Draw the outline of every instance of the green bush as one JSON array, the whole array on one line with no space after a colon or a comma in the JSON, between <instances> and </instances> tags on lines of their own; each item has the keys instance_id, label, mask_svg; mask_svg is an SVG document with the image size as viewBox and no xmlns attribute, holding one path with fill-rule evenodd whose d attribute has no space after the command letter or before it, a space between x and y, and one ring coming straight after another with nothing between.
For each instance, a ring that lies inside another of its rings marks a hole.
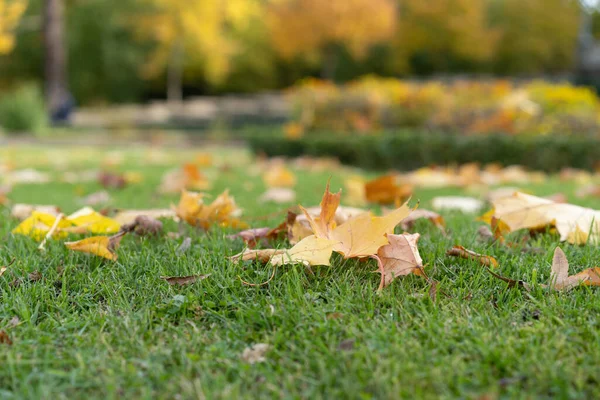
<instances>
[{"instance_id":1,"label":"green bush","mask_svg":"<svg viewBox=\"0 0 600 400\"><path fill-rule=\"evenodd\" d=\"M554 172L566 167L594 170L600 160L600 138L590 136L568 137L555 135L543 136L530 136L526 135L512 136L504 134L490 135L470 135L409 131L399 131L370 136L359 136L340 135L324 132L308 136L301 139L289 139L277 132L246 135L246 139L254 152L263 153L269 156L286 156L293 157L301 155L324 156L336 157L344 164L375 170L409 170L433 164L441 165L477 162L482 164L497 163L504 165L520 165L535 170Z\"/></svg>"},{"instance_id":2,"label":"green bush","mask_svg":"<svg viewBox=\"0 0 600 400\"><path fill-rule=\"evenodd\" d=\"M9 133L19 133L23 132L38 133L44 129L48 124L47 115L44 103L43 95L37 86L31 85L24 85L12 92L2 94L0 98L0 127Z\"/></svg>"}]
</instances>

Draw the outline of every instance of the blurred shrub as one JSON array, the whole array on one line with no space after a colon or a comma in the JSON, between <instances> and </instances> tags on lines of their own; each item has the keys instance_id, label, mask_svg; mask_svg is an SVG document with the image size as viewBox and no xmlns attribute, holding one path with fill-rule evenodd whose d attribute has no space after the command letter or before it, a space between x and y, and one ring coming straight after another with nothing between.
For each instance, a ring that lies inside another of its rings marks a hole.
<instances>
[{"instance_id":1,"label":"blurred shrub","mask_svg":"<svg viewBox=\"0 0 600 400\"><path fill-rule=\"evenodd\" d=\"M401 170L410 170L433 164L442 165L476 162L481 164L496 163L503 165L521 165L531 169L551 172L566 167L578 168L590 170L597 168L600 157L600 137L594 136L524 135L514 136L502 134L476 135L468 135L401 130L393 132L385 132L379 135L346 135L323 131L296 139L285 138L280 132L247 134L246 138L254 152L272 156L295 156L304 155L337 157L342 163L369 169L382 170L394 169Z\"/></svg>"},{"instance_id":2,"label":"blurred shrub","mask_svg":"<svg viewBox=\"0 0 600 400\"><path fill-rule=\"evenodd\" d=\"M314 80L305 80L289 92L294 106L294 121L302 126L305 131L324 130L369 133L383 129L411 128L430 129L448 132L474 133L545 134L553 133L568 134L595 134L600 132L600 101L593 91L584 87L536 81L520 85L506 80L478 81L459 81L448 83L433 81L422 83L383 78L367 77L343 86L338 86Z\"/></svg>"},{"instance_id":3,"label":"blurred shrub","mask_svg":"<svg viewBox=\"0 0 600 400\"><path fill-rule=\"evenodd\" d=\"M33 133L39 133L47 126L48 122L43 95L40 89L34 85L25 85L11 92L3 93L0 98L0 127L9 133L20 133L24 132Z\"/></svg>"}]
</instances>

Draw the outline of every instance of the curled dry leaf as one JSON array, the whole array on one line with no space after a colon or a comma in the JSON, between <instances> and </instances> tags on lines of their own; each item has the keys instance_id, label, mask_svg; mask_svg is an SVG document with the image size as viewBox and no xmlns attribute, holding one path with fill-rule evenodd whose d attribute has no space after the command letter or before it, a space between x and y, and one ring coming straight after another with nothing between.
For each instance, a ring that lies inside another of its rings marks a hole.
<instances>
[{"instance_id":1,"label":"curled dry leaf","mask_svg":"<svg viewBox=\"0 0 600 400\"><path fill-rule=\"evenodd\" d=\"M159 221L150 217L143 215L141 215L136 217L132 223L121 226L121 231L126 232L133 232L141 236L154 236L158 235L162 232L163 228L163 224Z\"/></svg>"},{"instance_id":2,"label":"curled dry leaf","mask_svg":"<svg viewBox=\"0 0 600 400\"><path fill-rule=\"evenodd\" d=\"M446 254L450 256L458 257L466 259L474 260L485 266L492 267L498 267L498 262L494 257L483 255L467 249L462 246L457 245L448 250Z\"/></svg>"},{"instance_id":3,"label":"curled dry leaf","mask_svg":"<svg viewBox=\"0 0 600 400\"><path fill-rule=\"evenodd\" d=\"M161 276L160 278L164 280L171 285L176 285L183 286L191 284L200 280L204 280L210 276L210 274L205 274L203 275L178 276Z\"/></svg>"},{"instance_id":4,"label":"curled dry leaf","mask_svg":"<svg viewBox=\"0 0 600 400\"><path fill-rule=\"evenodd\" d=\"M207 230L214 224L224 227L244 227L247 225L237 218L241 213L241 209L238 208L234 200L226 190L221 194L210 204L204 204L203 199L204 195L200 193L182 191L181 197L178 205L173 207L178 217L185 221L189 224Z\"/></svg>"},{"instance_id":5,"label":"curled dry leaf","mask_svg":"<svg viewBox=\"0 0 600 400\"><path fill-rule=\"evenodd\" d=\"M569 264L565 254L560 247L557 247L554 253L552 265L552 271L550 287L557 290L569 290L579 285L596 286L600 286L600 267L590 268L571 276L568 274Z\"/></svg>"},{"instance_id":6,"label":"curled dry leaf","mask_svg":"<svg viewBox=\"0 0 600 400\"><path fill-rule=\"evenodd\" d=\"M265 239L270 239L269 235L273 232L273 229L268 227L264 227L262 228L257 228L245 230L232 235L228 235L227 238L233 240L237 238L241 238L248 246L250 248L254 248L261 242Z\"/></svg>"},{"instance_id":7,"label":"curled dry leaf","mask_svg":"<svg viewBox=\"0 0 600 400\"><path fill-rule=\"evenodd\" d=\"M108 171L101 171L98 175L98 183L105 188L110 189L122 189L127 185L127 181L124 175Z\"/></svg>"},{"instance_id":8,"label":"curled dry leaf","mask_svg":"<svg viewBox=\"0 0 600 400\"><path fill-rule=\"evenodd\" d=\"M379 271L381 274L380 290L389 285L396 277L410 274L423 267L417 244L420 235L416 233L414 234L404 234L400 235L388 234L387 237L389 244L381 246L377 252Z\"/></svg>"},{"instance_id":9,"label":"curled dry leaf","mask_svg":"<svg viewBox=\"0 0 600 400\"><path fill-rule=\"evenodd\" d=\"M398 184L398 177L395 175L386 175L375 179L365 183L365 197L368 202L382 204L393 204L397 202L405 200L411 196L413 189L411 185L402 184Z\"/></svg>"},{"instance_id":10,"label":"curled dry leaf","mask_svg":"<svg viewBox=\"0 0 600 400\"><path fill-rule=\"evenodd\" d=\"M119 247L121 239L127 232L120 232L110 237L104 236L95 236L72 242L64 242L65 246L71 250L92 254L111 260L115 261L118 257L115 251Z\"/></svg>"},{"instance_id":11,"label":"curled dry leaf","mask_svg":"<svg viewBox=\"0 0 600 400\"><path fill-rule=\"evenodd\" d=\"M596 244L600 238L600 211L569 204L556 203L550 200L517 192L513 196L501 198L492 202L494 208L482 216L481 220L490 223L493 216L502 222L508 232L526 229L534 230L550 226L556 227L562 241L566 241L572 244L585 244L589 241Z\"/></svg>"},{"instance_id":12,"label":"curled dry leaf","mask_svg":"<svg viewBox=\"0 0 600 400\"><path fill-rule=\"evenodd\" d=\"M0 344L12 345L13 343L8 334L4 330L0 330Z\"/></svg>"},{"instance_id":13,"label":"curled dry leaf","mask_svg":"<svg viewBox=\"0 0 600 400\"><path fill-rule=\"evenodd\" d=\"M250 364L261 363L266 361L265 353L266 354L270 347L268 344L263 343L259 343L245 349L244 350L241 356L242 360Z\"/></svg>"},{"instance_id":14,"label":"curled dry leaf","mask_svg":"<svg viewBox=\"0 0 600 400\"><path fill-rule=\"evenodd\" d=\"M416 221L420 219L427 219L437 227L443 232L445 233L445 222L442 216L435 212L423 209L414 210L400 223L400 227L405 230L409 230L413 228Z\"/></svg>"}]
</instances>

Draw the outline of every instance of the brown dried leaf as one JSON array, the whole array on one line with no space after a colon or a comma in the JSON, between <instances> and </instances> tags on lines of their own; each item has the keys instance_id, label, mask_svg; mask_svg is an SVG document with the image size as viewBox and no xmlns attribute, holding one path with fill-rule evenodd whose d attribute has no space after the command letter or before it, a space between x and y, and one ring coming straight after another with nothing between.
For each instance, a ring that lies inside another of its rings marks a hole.
<instances>
[{"instance_id":1,"label":"brown dried leaf","mask_svg":"<svg viewBox=\"0 0 600 400\"><path fill-rule=\"evenodd\" d=\"M132 223L121 226L121 231L126 232L133 232L141 236L157 236L162 232L163 226L162 222L147 216L143 215L138 215Z\"/></svg>"},{"instance_id":2,"label":"brown dried leaf","mask_svg":"<svg viewBox=\"0 0 600 400\"><path fill-rule=\"evenodd\" d=\"M12 345L13 343L6 331L2 330L0 332L0 344Z\"/></svg>"},{"instance_id":3,"label":"brown dried leaf","mask_svg":"<svg viewBox=\"0 0 600 400\"><path fill-rule=\"evenodd\" d=\"M382 289L391 283L396 277L411 274L417 269L422 268L422 259L418 251L417 242L420 236L417 232L416 234L404 234L400 235L388 234L387 237L390 243L379 248L377 255L381 262L379 271L382 275L379 289Z\"/></svg>"},{"instance_id":4,"label":"brown dried leaf","mask_svg":"<svg viewBox=\"0 0 600 400\"><path fill-rule=\"evenodd\" d=\"M556 290L569 290L579 285L594 286L600 286L600 267L590 268L571 276L568 275L569 263L564 253L560 247L555 248L552 266L552 275L550 287Z\"/></svg>"},{"instance_id":5,"label":"brown dried leaf","mask_svg":"<svg viewBox=\"0 0 600 400\"><path fill-rule=\"evenodd\" d=\"M171 285L176 285L183 286L191 284L200 280L204 280L210 276L210 274L205 274L203 275L178 276L161 276L160 278L164 280Z\"/></svg>"},{"instance_id":6,"label":"brown dried leaf","mask_svg":"<svg viewBox=\"0 0 600 400\"><path fill-rule=\"evenodd\" d=\"M462 246L457 245L448 250L446 254L450 256L458 257L466 259L474 260L485 266L498 267L498 262L494 257L483 255L467 249Z\"/></svg>"}]
</instances>

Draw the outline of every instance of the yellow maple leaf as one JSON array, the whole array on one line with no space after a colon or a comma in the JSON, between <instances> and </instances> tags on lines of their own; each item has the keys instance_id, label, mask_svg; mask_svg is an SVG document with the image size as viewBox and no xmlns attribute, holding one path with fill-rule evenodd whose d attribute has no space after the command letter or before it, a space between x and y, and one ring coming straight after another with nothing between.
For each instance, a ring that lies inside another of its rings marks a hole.
<instances>
[{"instance_id":1,"label":"yellow maple leaf","mask_svg":"<svg viewBox=\"0 0 600 400\"><path fill-rule=\"evenodd\" d=\"M117 234L109 237L107 236L95 236L76 241L64 243L66 247L72 250L92 254L111 260L115 261L118 257L115 251L119 246L121 238L126 233L121 232Z\"/></svg>"},{"instance_id":2,"label":"yellow maple leaf","mask_svg":"<svg viewBox=\"0 0 600 400\"><path fill-rule=\"evenodd\" d=\"M120 228L120 224L116 221L101 214L89 207L85 207L66 217L66 220L78 227L83 228L89 232L95 234L110 233L114 233L118 232Z\"/></svg>"},{"instance_id":3,"label":"yellow maple leaf","mask_svg":"<svg viewBox=\"0 0 600 400\"><path fill-rule=\"evenodd\" d=\"M329 238L331 231L335 228L336 224L335 219L336 211L340 203L341 194L341 190L334 194L329 191L330 186L328 181L320 206L320 214L318 218L313 218L307 210L301 206L300 207L306 217L315 236L322 238Z\"/></svg>"},{"instance_id":4,"label":"yellow maple leaf","mask_svg":"<svg viewBox=\"0 0 600 400\"><path fill-rule=\"evenodd\" d=\"M494 210L483 215L482 220L489 222L492 216L502 222L501 230L511 232L522 229L528 229L533 230L549 226L554 226L558 232L562 241L567 241L573 244L584 244L590 241L596 243L600 238L600 211L571 204L559 203L546 199L517 192L510 196L492 200Z\"/></svg>"},{"instance_id":5,"label":"yellow maple leaf","mask_svg":"<svg viewBox=\"0 0 600 400\"><path fill-rule=\"evenodd\" d=\"M24 220L16 227L12 231L13 234L19 234L31 237L35 240L42 240L56 221L57 216L37 211L33 211L30 216ZM64 237L67 234L61 230L72 226L72 223L64 219L61 219L58 224L58 228L52 236Z\"/></svg>"},{"instance_id":6,"label":"yellow maple leaf","mask_svg":"<svg viewBox=\"0 0 600 400\"><path fill-rule=\"evenodd\" d=\"M336 242L333 250L340 253L346 258L355 258L368 257L376 254L379 248L389 243L386 234L392 234L395 228L402 220L408 216L411 210L406 203L399 208L382 217L373 216L368 213L364 213L353 218L336 228L330 234L328 238Z\"/></svg>"}]
</instances>

